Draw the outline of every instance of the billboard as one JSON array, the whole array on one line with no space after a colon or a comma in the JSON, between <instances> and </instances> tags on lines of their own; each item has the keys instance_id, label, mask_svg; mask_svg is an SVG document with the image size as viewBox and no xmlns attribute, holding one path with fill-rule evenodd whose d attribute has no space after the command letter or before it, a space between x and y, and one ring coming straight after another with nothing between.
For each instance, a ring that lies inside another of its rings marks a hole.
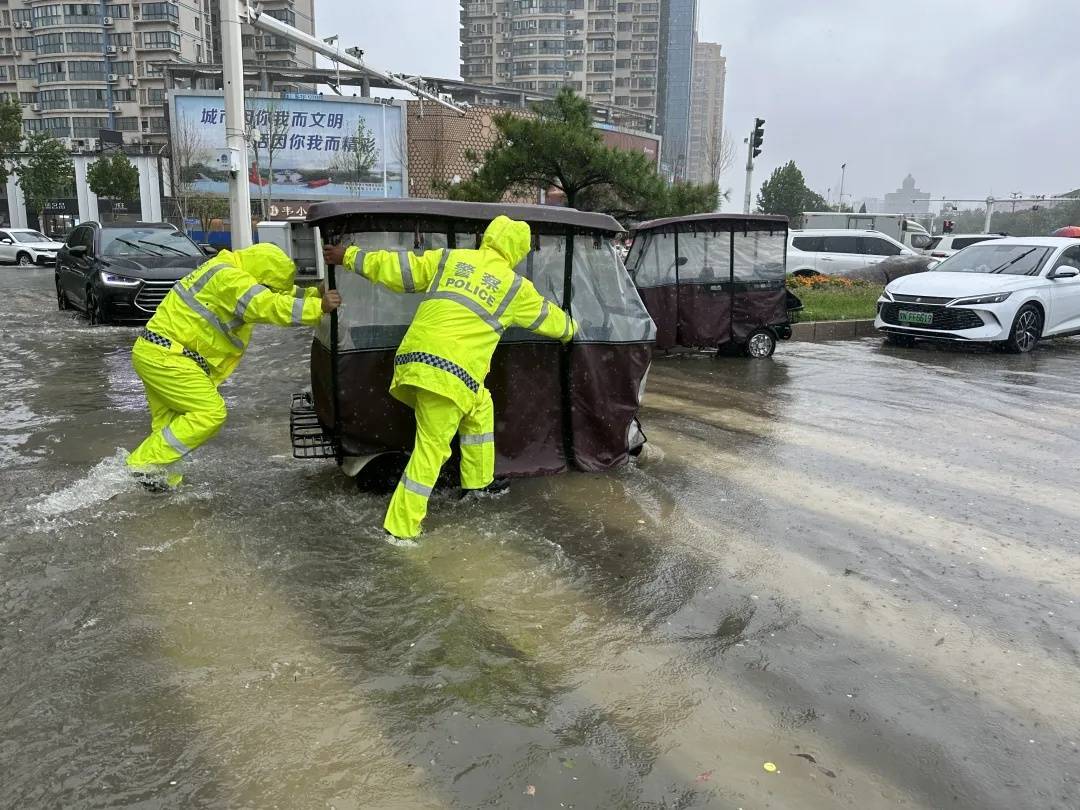
<instances>
[{"instance_id":1,"label":"billboard","mask_svg":"<svg viewBox=\"0 0 1080 810\"><path fill-rule=\"evenodd\" d=\"M273 199L303 200L404 196L407 149L403 105L358 98L323 97L316 94L249 93L245 95L245 130L249 143L249 164L247 172L253 200L269 193ZM195 193L228 194L228 177L225 142L225 117L223 93L190 89L170 92L170 132L177 180Z\"/></svg>"}]
</instances>

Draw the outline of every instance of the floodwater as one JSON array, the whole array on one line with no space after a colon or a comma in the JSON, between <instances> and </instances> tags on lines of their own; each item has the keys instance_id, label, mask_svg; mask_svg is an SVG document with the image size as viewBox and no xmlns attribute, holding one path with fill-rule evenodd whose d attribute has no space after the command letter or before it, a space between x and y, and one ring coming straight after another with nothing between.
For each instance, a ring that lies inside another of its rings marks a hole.
<instances>
[{"instance_id":1,"label":"floodwater","mask_svg":"<svg viewBox=\"0 0 1080 810\"><path fill-rule=\"evenodd\" d=\"M381 540L382 498L358 493L330 463L293 461L287 434L288 396L306 383L307 330L260 330L241 369L224 388L231 421L188 465L184 490L162 497L131 488L119 465L147 428L141 388L128 363L132 329L94 328L54 308L49 270L0 268L0 379L0 808L860 808L1073 808L1080 807L1079 534L1080 344L1060 341L1024 358L974 351L883 349L877 341L782 346L773 361L669 359L654 363L643 421L651 444L640 463L606 476L573 475L518 482L504 499L465 504L439 496L419 550L395 549Z\"/></svg>"}]
</instances>

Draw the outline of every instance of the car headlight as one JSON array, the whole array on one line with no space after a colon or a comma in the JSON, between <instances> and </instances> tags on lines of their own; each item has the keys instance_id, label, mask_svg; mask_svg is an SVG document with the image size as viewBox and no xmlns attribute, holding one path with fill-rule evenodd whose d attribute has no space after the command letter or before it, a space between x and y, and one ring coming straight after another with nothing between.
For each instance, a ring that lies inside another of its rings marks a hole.
<instances>
[{"instance_id":1,"label":"car headlight","mask_svg":"<svg viewBox=\"0 0 1080 810\"><path fill-rule=\"evenodd\" d=\"M950 306L957 305L967 305L996 304L1004 301L1012 294L1010 292L996 294L972 297L957 299L951 302Z\"/></svg>"},{"instance_id":2,"label":"car headlight","mask_svg":"<svg viewBox=\"0 0 1080 810\"><path fill-rule=\"evenodd\" d=\"M894 300L891 294L887 289L883 289L881 294L881 298L885 300L890 302Z\"/></svg>"},{"instance_id":3,"label":"car headlight","mask_svg":"<svg viewBox=\"0 0 1080 810\"><path fill-rule=\"evenodd\" d=\"M100 276L103 283L109 286L126 287L131 287L138 286L141 282L140 280L106 272L102 272Z\"/></svg>"}]
</instances>

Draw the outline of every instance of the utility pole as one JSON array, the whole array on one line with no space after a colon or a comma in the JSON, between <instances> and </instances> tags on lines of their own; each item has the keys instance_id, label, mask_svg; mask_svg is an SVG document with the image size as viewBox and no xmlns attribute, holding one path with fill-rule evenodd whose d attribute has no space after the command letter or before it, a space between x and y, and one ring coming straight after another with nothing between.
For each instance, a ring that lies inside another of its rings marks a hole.
<instances>
[{"instance_id":1,"label":"utility pole","mask_svg":"<svg viewBox=\"0 0 1080 810\"><path fill-rule=\"evenodd\" d=\"M843 163L841 167L842 171L839 194L838 205L838 211L842 211L843 205L844 189L846 170L846 163Z\"/></svg>"},{"instance_id":2,"label":"utility pole","mask_svg":"<svg viewBox=\"0 0 1080 810\"><path fill-rule=\"evenodd\" d=\"M744 214L750 214L752 187L752 177L754 165L754 158L760 155L763 138L764 119L755 118L755 124L748 140L748 155L746 167L746 181L744 201Z\"/></svg>"},{"instance_id":3,"label":"utility pole","mask_svg":"<svg viewBox=\"0 0 1080 810\"><path fill-rule=\"evenodd\" d=\"M247 170L249 160L247 139L245 133L242 43L240 6L237 0L220 0L221 36L224 86L226 147L228 159L230 223L232 249L244 248L252 245L250 185Z\"/></svg>"}]
</instances>

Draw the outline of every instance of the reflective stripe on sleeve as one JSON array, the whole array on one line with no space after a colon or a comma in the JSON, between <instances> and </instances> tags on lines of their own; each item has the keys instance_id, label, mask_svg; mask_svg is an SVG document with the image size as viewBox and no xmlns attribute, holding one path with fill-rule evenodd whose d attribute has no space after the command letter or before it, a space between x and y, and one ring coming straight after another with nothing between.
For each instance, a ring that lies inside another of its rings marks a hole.
<instances>
[{"instance_id":1,"label":"reflective stripe on sleeve","mask_svg":"<svg viewBox=\"0 0 1080 810\"><path fill-rule=\"evenodd\" d=\"M569 335L571 331L572 325L572 320L569 314L563 312L566 319L566 324L563 332L559 339L561 341L565 340Z\"/></svg>"},{"instance_id":2,"label":"reflective stripe on sleeve","mask_svg":"<svg viewBox=\"0 0 1080 810\"><path fill-rule=\"evenodd\" d=\"M488 433L464 435L460 436L460 441L461 445L479 445L487 443L494 442L495 438L493 431Z\"/></svg>"},{"instance_id":3,"label":"reflective stripe on sleeve","mask_svg":"<svg viewBox=\"0 0 1080 810\"><path fill-rule=\"evenodd\" d=\"M406 293L413 293L416 291L409 258L409 251L397 251L397 253L403 288Z\"/></svg>"},{"instance_id":4,"label":"reflective stripe on sleeve","mask_svg":"<svg viewBox=\"0 0 1080 810\"><path fill-rule=\"evenodd\" d=\"M549 302L545 299L543 302L539 317L526 328L530 331L534 331L542 326L542 325L548 316L550 308Z\"/></svg>"},{"instance_id":5,"label":"reflective stripe on sleeve","mask_svg":"<svg viewBox=\"0 0 1080 810\"><path fill-rule=\"evenodd\" d=\"M166 426L162 431L162 438L175 450L183 456L191 452L191 449L178 439L172 431L170 426Z\"/></svg>"},{"instance_id":6,"label":"reflective stripe on sleeve","mask_svg":"<svg viewBox=\"0 0 1080 810\"><path fill-rule=\"evenodd\" d=\"M432 293L428 296L428 300L448 300L456 302L469 309L486 323L497 333L501 333L503 328L500 322L480 304L467 296L462 294L450 291L440 291Z\"/></svg>"},{"instance_id":7,"label":"reflective stripe on sleeve","mask_svg":"<svg viewBox=\"0 0 1080 810\"><path fill-rule=\"evenodd\" d=\"M450 249L448 248L442 248L443 252L438 265L436 273L428 289L436 291L443 275L449 257Z\"/></svg>"},{"instance_id":8,"label":"reflective stripe on sleeve","mask_svg":"<svg viewBox=\"0 0 1080 810\"><path fill-rule=\"evenodd\" d=\"M521 286L523 280L520 275L515 274L514 279L509 290L500 303L493 314L493 316L496 320L500 319L517 293Z\"/></svg>"},{"instance_id":9,"label":"reflective stripe on sleeve","mask_svg":"<svg viewBox=\"0 0 1080 810\"><path fill-rule=\"evenodd\" d=\"M293 326L299 326L303 325L303 321L304 299L294 299L292 307L292 320L291 322Z\"/></svg>"},{"instance_id":10,"label":"reflective stripe on sleeve","mask_svg":"<svg viewBox=\"0 0 1080 810\"><path fill-rule=\"evenodd\" d=\"M402 486L409 491L424 497L430 497L433 491L433 487L426 486L412 480L407 475L403 475L401 479Z\"/></svg>"},{"instance_id":11,"label":"reflective stripe on sleeve","mask_svg":"<svg viewBox=\"0 0 1080 810\"><path fill-rule=\"evenodd\" d=\"M245 312L253 298L263 292L268 291L268 288L260 284L255 284L250 288L239 298L235 309L235 313L242 323ZM300 298L303 296L295 296L294 297Z\"/></svg>"}]
</instances>

